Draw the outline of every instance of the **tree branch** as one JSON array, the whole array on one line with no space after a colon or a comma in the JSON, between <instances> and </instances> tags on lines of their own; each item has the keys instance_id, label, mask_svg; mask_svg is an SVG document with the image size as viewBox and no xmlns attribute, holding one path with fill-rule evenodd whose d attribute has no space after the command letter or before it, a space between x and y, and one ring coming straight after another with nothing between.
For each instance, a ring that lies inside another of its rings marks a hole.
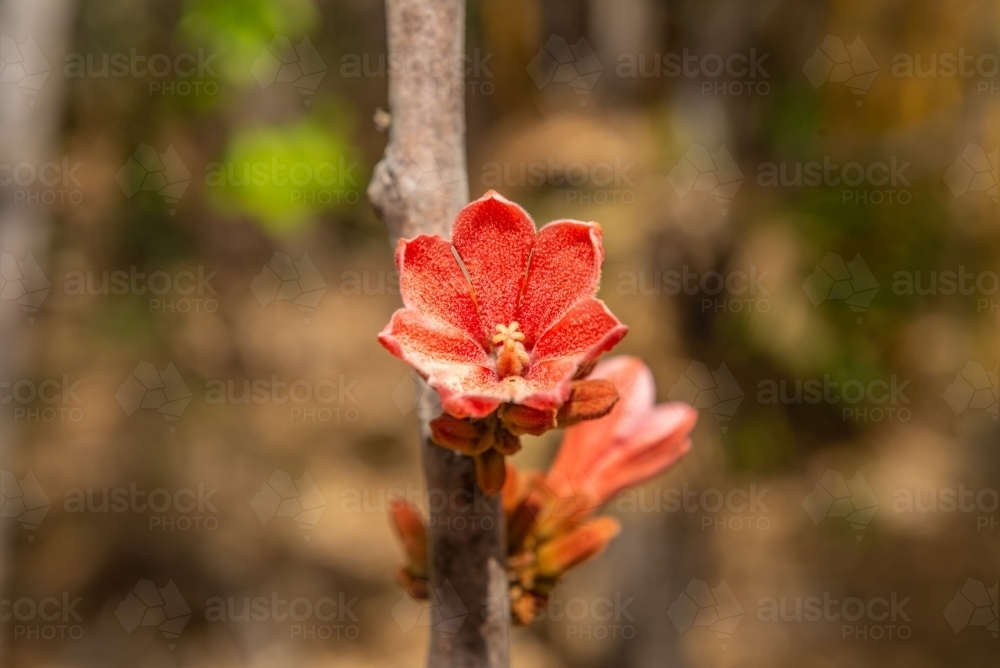
<instances>
[{"instance_id":1,"label":"tree branch","mask_svg":"<svg viewBox=\"0 0 1000 668\"><path fill-rule=\"evenodd\" d=\"M367 194L386 225L393 241L426 233L450 237L452 220L469 198L465 151L464 82L465 0L386 0L389 70L390 139L383 158L376 166ZM430 512L428 527L432 603L435 607L428 665L434 668L506 668L509 664L509 607L503 512L499 497L485 498L477 487L473 460L431 443L428 424L439 410L432 391L424 391L419 404L420 437Z\"/></svg>"}]
</instances>

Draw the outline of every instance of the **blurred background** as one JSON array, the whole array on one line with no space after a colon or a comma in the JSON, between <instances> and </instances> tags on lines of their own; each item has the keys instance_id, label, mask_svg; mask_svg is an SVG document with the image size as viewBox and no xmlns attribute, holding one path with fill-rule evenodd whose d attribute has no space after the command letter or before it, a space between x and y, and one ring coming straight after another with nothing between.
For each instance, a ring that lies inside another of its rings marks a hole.
<instances>
[{"instance_id":1,"label":"blurred background","mask_svg":"<svg viewBox=\"0 0 1000 668\"><path fill-rule=\"evenodd\" d=\"M998 8L991 2L484 0L469 5L466 74L470 193L492 188L523 205L539 224L561 217L600 221L607 253L601 296L631 330L616 352L640 355L654 370L660 400L689 400L701 409L692 453L670 473L609 505L626 528L605 554L568 577L541 622L513 633L514 666L985 666L996 661L1000 459L997 420L1000 90ZM374 339L400 301L388 238L363 194L386 140L374 118L388 102L383 5L359 0L0 0L0 568L0 649L4 666L422 666L429 619L392 581L402 557L385 514L390 498L421 500L413 376ZM558 432L527 444L517 463L543 469L558 445ZM426 187L447 179L428 161Z\"/></svg>"}]
</instances>

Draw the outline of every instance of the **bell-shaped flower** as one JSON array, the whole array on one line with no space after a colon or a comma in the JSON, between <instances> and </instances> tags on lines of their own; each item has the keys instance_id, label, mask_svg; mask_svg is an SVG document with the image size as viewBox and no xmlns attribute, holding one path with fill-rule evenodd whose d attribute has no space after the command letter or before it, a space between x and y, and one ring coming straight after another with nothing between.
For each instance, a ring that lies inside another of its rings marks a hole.
<instances>
[{"instance_id":1,"label":"bell-shaped flower","mask_svg":"<svg viewBox=\"0 0 1000 668\"><path fill-rule=\"evenodd\" d=\"M697 411L688 404L678 402L655 405L655 386L651 371L639 358L627 356L617 356L598 364L590 378L611 381L618 390L619 402L605 417L578 424L567 429L562 443L541 487L564 506L562 513L568 521L576 520L603 505L622 490L639 484L663 472L688 452L691 446L689 435L697 421Z\"/></svg>"},{"instance_id":2,"label":"bell-shaped flower","mask_svg":"<svg viewBox=\"0 0 1000 668\"><path fill-rule=\"evenodd\" d=\"M569 427L554 461L547 473L519 472L510 464L502 496L508 519L507 528L512 610L518 623L527 625L547 602L548 594L565 571L600 553L621 529L617 521L609 516L594 517L602 506L622 490L641 483L665 471L690 449L689 435L697 420L697 412L687 404L674 403L655 406L655 387L651 371L636 357L615 357L597 365L590 378L613 384L620 399L606 416Z\"/></svg>"}]
</instances>

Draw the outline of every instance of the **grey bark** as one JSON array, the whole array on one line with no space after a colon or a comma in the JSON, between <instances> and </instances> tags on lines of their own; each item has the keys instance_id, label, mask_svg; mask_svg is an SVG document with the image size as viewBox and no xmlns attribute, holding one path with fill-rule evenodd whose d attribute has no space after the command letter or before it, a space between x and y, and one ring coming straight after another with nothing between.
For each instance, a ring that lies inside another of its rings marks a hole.
<instances>
[{"instance_id":1,"label":"grey bark","mask_svg":"<svg viewBox=\"0 0 1000 668\"><path fill-rule=\"evenodd\" d=\"M389 80L389 140L384 156L375 169L367 195L386 224L392 241L426 232L449 237L452 220L469 198L465 151L464 68L465 0L386 0L389 60L392 65ZM433 392L422 392L419 408L421 455L427 485L429 516L430 580L434 618L427 666L435 668L506 668L509 664L509 607L503 514L499 497L485 498L478 488L472 459L435 445L430 441L428 424L439 411Z\"/></svg>"}]
</instances>

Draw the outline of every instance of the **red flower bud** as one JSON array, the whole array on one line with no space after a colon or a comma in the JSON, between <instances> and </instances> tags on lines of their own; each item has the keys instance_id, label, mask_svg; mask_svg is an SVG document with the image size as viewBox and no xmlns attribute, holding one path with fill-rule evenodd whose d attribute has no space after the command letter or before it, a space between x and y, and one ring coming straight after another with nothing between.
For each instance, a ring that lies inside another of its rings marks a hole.
<instances>
[{"instance_id":1,"label":"red flower bud","mask_svg":"<svg viewBox=\"0 0 1000 668\"><path fill-rule=\"evenodd\" d=\"M406 569L412 578L427 578L427 533L423 520L414 508L404 500L396 499L390 503L390 516L397 532L401 539L408 558L408 565Z\"/></svg>"},{"instance_id":2,"label":"red flower bud","mask_svg":"<svg viewBox=\"0 0 1000 668\"><path fill-rule=\"evenodd\" d=\"M612 382L604 379L573 380L570 397L558 412L557 420L560 427L568 427L578 423L603 417L611 411L618 401L619 397L616 387Z\"/></svg>"},{"instance_id":3,"label":"red flower bud","mask_svg":"<svg viewBox=\"0 0 1000 668\"><path fill-rule=\"evenodd\" d=\"M555 579L559 577L567 570L599 554L620 531L620 523L612 517L602 516L580 527L542 544L537 551L537 571L539 576Z\"/></svg>"}]
</instances>

